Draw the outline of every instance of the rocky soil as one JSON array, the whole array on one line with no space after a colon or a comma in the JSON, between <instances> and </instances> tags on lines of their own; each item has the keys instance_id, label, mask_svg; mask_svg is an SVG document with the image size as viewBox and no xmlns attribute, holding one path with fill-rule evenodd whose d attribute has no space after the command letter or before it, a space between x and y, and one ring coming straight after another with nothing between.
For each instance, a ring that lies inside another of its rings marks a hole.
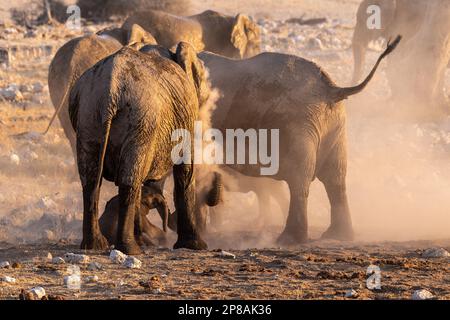
<instances>
[{"instance_id":1,"label":"rocky soil","mask_svg":"<svg viewBox=\"0 0 450 320\"><path fill-rule=\"evenodd\" d=\"M109 252L80 252L77 248L81 234L82 205L80 187L69 145L57 121L47 135L42 135L54 110L49 98L47 82L47 69L52 56L63 43L75 36L94 32L108 25L86 25L78 32L68 30L63 26L39 26L30 30L5 21L0 27L0 48L9 48L8 56L0 49L0 264L7 262L0 270L0 299L17 299L23 288L23 297L37 296L27 291L41 285L47 298L86 299L194 299L241 298L258 299L410 299L416 297L450 298L449 257L445 255L450 246L450 178L450 116L439 119L409 119L404 109L389 102L390 92L382 69L367 90L347 102L348 117L349 159L348 190L357 239L355 243L328 242L313 240L307 245L295 248L276 248L274 241L283 223L279 208L273 205L274 222L259 229L248 229L258 207L253 194L236 195L223 206L234 228L218 230L206 237L211 251L199 252L161 248L148 248L145 255L137 257L142 263L139 269L130 269L109 259ZM279 0L275 6L272 1L221 1L199 0L193 1L192 12L210 8L234 14L241 11L251 13L263 29L263 49L303 56L321 65L339 85L348 85L352 70L351 39L358 0ZM317 239L329 223L329 206L322 186L315 182L312 187L310 205L311 239ZM367 268L371 265L379 266L381 274L381 290L367 289ZM88 254L89 263L61 263L67 253ZM64 278L77 270L78 265L81 284L79 289L69 288ZM383 46L382 42L371 45L367 69L371 66ZM113 186L106 183L102 190L102 205L117 192ZM300 18L325 18L323 23L311 25L298 24ZM430 248L444 248L434 257L423 253ZM430 291L431 296L414 292L421 289ZM91 261L103 265L100 269L90 266ZM222 254L220 248L231 252L235 257ZM174 241L174 234L169 234L170 244ZM450 88L450 73L445 87Z\"/></svg>"}]
</instances>

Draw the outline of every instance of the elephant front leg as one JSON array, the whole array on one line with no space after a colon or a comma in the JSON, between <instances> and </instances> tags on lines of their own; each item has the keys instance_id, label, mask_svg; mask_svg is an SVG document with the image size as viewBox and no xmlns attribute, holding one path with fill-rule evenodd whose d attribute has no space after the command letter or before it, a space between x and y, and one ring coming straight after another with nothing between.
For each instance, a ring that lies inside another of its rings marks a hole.
<instances>
[{"instance_id":1,"label":"elephant front leg","mask_svg":"<svg viewBox=\"0 0 450 320\"><path fill-rule=\"evenodd\" d=\"M195 224L195 182L193 168L191 165L181 164L183 165L174 165L173 169L174 183L174 199L177 215L177 228L178 238L173 249L184 248L196 250L202 250L207 249L207 244L202 240Z\"/></svg>"},{"instance_id":2,"label":"elephant front leg","mask_svg":"<svg viewBox=\"0 0 450 320\"><path fill-rule=\"evenodd\" d=\"M95 186L95 181L89 181L83 188L83 204L84 208L83 215L83 239L81 245L81 249L92 250L105 250L109 248L108 242L105 237L101 233L98 221L98 211L99 191Z\"/></svg>"},{"instance_id":3,"label":"elephant front leg","mask_svg":"<svg viewBox=\"0 0 450 320\"><path fill-rule=\"evenodd\" d=\"M135 230L136 232L135 223L136 205L141 191L140 188L132 187L133 186L119 185L119 212L118 231L116 248L125 253L131 255L135 255L142 254L142 251L136 241Z\"/></svg>"}]
</instances>

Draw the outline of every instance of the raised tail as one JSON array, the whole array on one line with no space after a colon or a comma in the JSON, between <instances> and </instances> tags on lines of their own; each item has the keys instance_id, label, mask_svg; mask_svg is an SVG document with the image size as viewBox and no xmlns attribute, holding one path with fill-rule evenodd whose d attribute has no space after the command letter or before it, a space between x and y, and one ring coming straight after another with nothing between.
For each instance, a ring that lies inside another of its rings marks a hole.
<instances>
[{"instance_id":1,"label":"raised tail","mask_svg":"<svg viewBox=\"0 0 450 320\"><path fill-rule=\"evenodd\" d=\"M348 97L356 94L361 92L367 85L371 81L377 70L382 60L391 53L393 52L400 42L402 38L399 34L392 43L389 41L386 49L379 57L376 63L367 77L359 84L355 86L351 87L346 87L342 88L338 87L333 87L331 91L330 98L332 102L338 102L348 98Z\"/></svg>"}]
</instances>

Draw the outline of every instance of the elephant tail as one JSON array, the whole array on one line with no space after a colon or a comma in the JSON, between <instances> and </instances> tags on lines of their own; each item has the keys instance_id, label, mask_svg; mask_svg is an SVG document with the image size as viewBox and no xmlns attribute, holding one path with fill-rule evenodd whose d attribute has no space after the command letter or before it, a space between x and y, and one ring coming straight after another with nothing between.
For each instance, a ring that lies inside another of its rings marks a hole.
<instances>
[{"instance_id":1,"label":"elephant tail","mask_svg":"<svg viewBox=\"0 0 450 320\"><path fill-rule=\"evenodd\" d=\"M361 92L368 84L372 79L376 72L380 64L384 58L394 51L400 42L403 36L398 35L392 43L389 41L385 50L379 57L376 63L367 77L359 84L355 86L342 88L338 87L333 87L331 91L330 100L335 103L346 99L350 96L354 95Z\"/></svg>"},{"instance_id":2,"label":"elephant tail","mask_svg":"<svg viewBox=\"0 0 450 320\"><path fill-rule=\"evenodd\" d=\"M67 87L60 103L59 106L57 106L52 116L52 117L49 122L46 129L42 134L45 135L47 134L54 121L61 110L70 92L71 87L72 87L70 83Z\"/></svg>"},{"instance_id":3,"label":"elephant tail","mask_svg":"<svg viewBox=\"0 0 450 320\"><path fill-rule=\"evenodd\" d=\"M104 122L103 123L103 135L102 133L103 138L100 146L100 150L98 168L95 187L95 191L93 195L98 197L98 194L100 190L100 186L103 174L103 171L104 161L106 153L108 141L109 139L112 120L113 116L108 116Z\"/></svg>"}]
</instances>

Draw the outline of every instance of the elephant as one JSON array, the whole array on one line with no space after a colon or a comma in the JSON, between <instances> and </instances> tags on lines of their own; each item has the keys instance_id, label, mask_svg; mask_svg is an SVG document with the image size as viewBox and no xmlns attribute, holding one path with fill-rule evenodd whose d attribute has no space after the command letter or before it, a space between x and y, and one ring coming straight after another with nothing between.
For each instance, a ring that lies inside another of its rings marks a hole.
<instances>
[{"instance_id":1,"label":"elephant","mask_svg":"<svg viewBox=\"0 0 450 320\"><path fill-rule=\"evenodd\" d=\"M154 245L154 241L165 246L166 242L165 232L166 234L168 227L175 232L177 231L177 213L171 214L165 198L163 194L163 184L156 184L153 182L146 182L142 187L141 204L137 214L141 215L142 227L142 232L144 235L144 242L148 245ZM104 212L99 220L101 233L105 236L110 244L116 243L117 228L119 213L119 196L115 196L107 202ZM205 204L209 207L216 207L222 200L223 187L221 174L217 172L213 172L213 178L211 182L200 184L202 186L210 186L208 190L196 189L196 203ZM147 215L151 209L157 209L162 221L163 231L148 221ZM197 227L200 233L204 232L205 228L203 220L199 220L199 216L196 211L194 218L194 223Z\"/></svg>"},{"instance_id":2,"label":"elephant","mask_svg":"<svg viewBox=\"0 0 450 320\"><path fill-rule=\"evenodd\" d=\"M387 76L391 84L394 97L400 99L421 118L425 117L438 118L450 114L450 105L445 92L445 79L446 71L450 64L450 1L428 0L423 9L424 21L416 34L406 43L401 47L402 51L395 52L388 60Z\"/></svg>"},{"instance_id":3,"label":"elephant","mask_svg":"<svg viewBox=\"0 0 450 320\"><path fill-rule=\"evenodd\" d=\"M185 17L176 16L162 11L149 10L136 13L127 18L121 28L128 29L135 24L140 25L154 36L159 44L167 48L171 48L179 42L184 41L189 43L199 52L203 50L209 51L232 58L248 58L260 53L261 40L260 27L247 16L243 14L239 14L235 17L229 16L210 10L208 10L196 15Z\"/></svg>"},{"instance_id":4,"label":"elephant","mask_svg":"<svg viewBox=\"0 0 450 320\"><path fill-rule=\"evenodd\" d=\"M122 46L127 45L135 46L140 43L145 44L156 44L156 40L147 32L137 25L133 25L127 30L119 28L110 28L102 30L95 34L76 38L69 41L60 48L56 53L49 66L48 79L48 85L52 103L56 110L45 132L47 132L55 118L58 117L72 148L73 155L76 156L76 136L69 119L68 108L68 97L71 89L78 78L87 70L99 61L119 50Z\"/></svg>"},{"instance_id":5,"label":"elephant","mask_svg":"<svg viewBox=\"0 0 450 320\"><path fill-rule=\"evenodd\" d=\"M302 243L308 240L307 203L310 184L316 177L324 184L331 206L331 225L321 237L343 240L353 240L353 229L346 191L347 148L346 127L346 115L343 100L362 91L372 79L381 61L393 51L401 40L399 35L384 51L365 80L354 87L339 88L320 67L314 63L296 56L277 53L263 53L247 60L234 60L208 52L202 52L197 55L209 70L211 85L222 92L211 118L212 127L218 129L224 134L226 129L240 128L244 130L253 129L279 129L279 170L269 178L286 181L290 190L289 212L284 230L277 241L283 246ZM256 165L248 164L226 164L230 168L246 176L260 177L261 162Z\"/></svg>"},{"instance_id":6,"label":"elephant","mask_svg":"<svg viewBox=\"0 0 450 320\"><path fill-rule=\"evenodd\" d=\"M399 34L402 35L402 44L397 51L417 33L424 20L424 10L427 1L423 0L363 0L358 8L356 19L357 20L353 36L352 44L354 60L354 71L352 83L358 82L361 78L363 73L367 48L369 43L380 38L388 40ZM371 29L368 25L368 20L372 13L368 12L369 7L374 5L380 7L381 21L381 29Z\"/></svg>"},{"instance_id":7,"label":"elephant","mask_svg":"<svg viewBox=\"0 0 450 320\"><path fill-rule=\"evenodd\" d=\"M145 183L142 187L141 204L135 213L141 216L143 239L146 244L152 246L155 240L157 244L166 245L166 238L165 234L167 230L170 212L165 198L161 189L155 184L150 181ZM118 194L107 202L103 213L99 220L100 231L106 238L111 245L117 242L117 231L119 216L119 208L120 200ZM163 230L155 226L147 219L147 215L151 209L157 209L162 221Z\"/></svg>"},{"instance_id":8,"label":"elephant","mask_svg":"<svg viewBox=\"0 0 450 320\"><path fill-rule=\"evenodd\" d=\"M172 158L171 152L175 144L171 139L173 132L179 129L186 134L191 134L201 106L208 102L210 90L203 65L198 59L194 50L189 44L181 42L177 47L175 54L162 54L166 51L155 49L144 53L125 46L115 53L98 62L84 73L74 84L69 97L69 114L72 125L76 133L78 169L83 191L83 237L81 249L105 249L109 246L106 239L101 233L98 221L98 205L101 183L103 178L116 184L119 190L119 213L116 248L128 254L134 255L142 253L139 243L142 243L142 231L141 216L135 212L140 201L142 185L148 181L159 182L172 168L174 180L174 201L177 212L177 228L178 238L173 248L206 249L207 245L201 237L194 223L195 189L195 179L193 162L185 158L175 162ZM194 148L190 144L191 155Z\"/></svg>"}]
</instances>

